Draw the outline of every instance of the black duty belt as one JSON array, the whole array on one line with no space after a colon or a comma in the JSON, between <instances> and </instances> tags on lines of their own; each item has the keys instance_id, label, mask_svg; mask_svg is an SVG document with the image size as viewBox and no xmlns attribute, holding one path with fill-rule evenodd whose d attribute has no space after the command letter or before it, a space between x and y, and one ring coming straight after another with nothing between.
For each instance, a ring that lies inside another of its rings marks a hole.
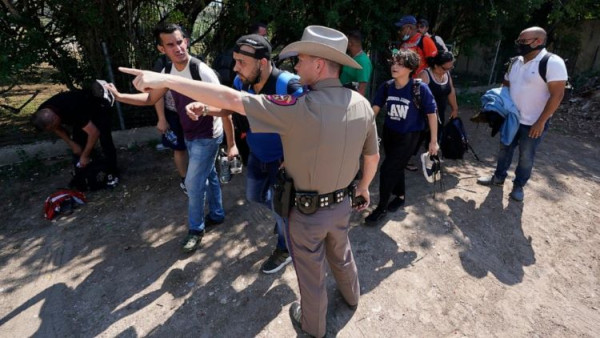
<instances>
[{"instance_id":1,"label":"black duty belt","mask_svg":"<svg viewBox=\"0 0 600 338\"><path fill-rule=\"evenodd\" d=\"M295 193L294 204L298 209L300 211L305 214L311 214L317 211L317 209L327 207L333 204L337 204L342 202L346 196L350 195L351 193L349 188L343 188L330 193L320 195L316 192L306 192L298 191Z\"/></svg>"}]
</instances>

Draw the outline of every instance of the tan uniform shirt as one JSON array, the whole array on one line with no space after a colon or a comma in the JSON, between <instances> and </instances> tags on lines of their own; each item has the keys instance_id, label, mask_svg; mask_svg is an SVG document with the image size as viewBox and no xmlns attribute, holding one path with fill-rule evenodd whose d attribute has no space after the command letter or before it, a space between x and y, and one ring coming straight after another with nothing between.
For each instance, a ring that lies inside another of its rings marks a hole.
<instances>
[{"instance_id":1,"label":"tan uniform shirt","mask_svg":"<svg viewBox=\"0 0 600 338\"><path fill-rule=\"evenodd\" d=\"M326 79L315 84L307 94L297 99L287 95L248 95L243 98L244 107L252 129L256 132L274 132L280 134L283 143L285 165L288 175L293 178L296 191L316 191L323 194L347 187L355 176L360 166L360 155L373 155L378 153L378 139L374 114L368 100L356 92L342 87L339 79Z\"/></svg>"}]
</instances>

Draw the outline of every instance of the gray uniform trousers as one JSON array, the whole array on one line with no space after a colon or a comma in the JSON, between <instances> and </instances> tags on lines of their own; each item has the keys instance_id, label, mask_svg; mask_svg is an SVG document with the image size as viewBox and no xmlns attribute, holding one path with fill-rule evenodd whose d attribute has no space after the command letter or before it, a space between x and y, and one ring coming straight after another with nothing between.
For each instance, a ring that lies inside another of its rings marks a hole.
<instances>
[{"instance_id":1,"label":"gray uniform trousers","mask_svg":"<svg viewBox=\"0 0 600 338\"><path fill-rule=\"evenodd\" d=\"M326 273L326 258L341 293L347 303L351 306L357 305L359 300L360 292L357 270L348 236L351 209L350 200L346 197L343 202L319 209L314 214L308 215L303 214L293 207L290 214L287 231L288 247L291 253L297 276L301 298L302 320L302 330L316 337L323 337L326 332L326 318L328 301L325 281Z\"/></svg>"}]
</instances>

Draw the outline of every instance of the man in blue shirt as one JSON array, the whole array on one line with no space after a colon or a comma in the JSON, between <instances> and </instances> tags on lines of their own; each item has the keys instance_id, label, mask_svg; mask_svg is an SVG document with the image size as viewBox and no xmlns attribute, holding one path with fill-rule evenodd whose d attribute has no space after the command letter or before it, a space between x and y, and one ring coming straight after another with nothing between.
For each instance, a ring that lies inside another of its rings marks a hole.
<instances>
[{"instance_id":1,"label":"man in blue shirt","mask_svg":"<svg viewBox=\"0 0 600 338\"><path fill-rule=\"evenodd\" d=\"M265 37L257 34L249 34L238 39L234 48L233 56L235 63L234 70L237 74L234 80L233 87L238 90L256 94L271 94L300 96L303 92L298 76L276 68L271 60L272 47ZM283 150L280 135L275 133L253 133L246 123L246 128L240 131L245 133L245 138L250 150L247 166L246 198L252 202L257 202L272 210L272 187L275 182L278 170L283 165ZM277 224L276 229L278 237L277 247L260 269L265 273L270 274L278 271L292 261L288 252L283 231L283 219L273 211ZM229 155L235 154L234 146L228 138ZM234 113L223 109L220 116L224 116ZM245 119L245 116L238 115L236 119Z\"/></svg>"}]
</instances>

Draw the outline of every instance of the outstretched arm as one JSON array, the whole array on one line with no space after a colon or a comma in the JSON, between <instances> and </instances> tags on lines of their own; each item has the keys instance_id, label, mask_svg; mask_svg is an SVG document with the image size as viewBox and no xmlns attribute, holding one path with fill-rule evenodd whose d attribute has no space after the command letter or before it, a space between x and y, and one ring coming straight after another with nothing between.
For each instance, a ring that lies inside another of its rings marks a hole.
<instances>
[{"instance_id":1,"label":"outstretched arm","mask_svg":"<svg viewBox=\"0 0 600 338\"><path fill-rule=\"evenodd\" d=\"M119 67L122 72L136 76L133 82L134 86L140 91L147 93L155 89L166 88L171 89L202 103L219 108L237 112L245 116L245 110L242 101L243 94L231 88L222 85L200 81L193 80L171 75L129 68Z\"/></svg>"},{"instance_id":2,"label":"outstretched arm","mask_svg":"<svg viewBox=\"0 0 600 338\"><path fill-rule=\"evenodd\" d=\"M156 104L164 95L168 89L162 88L149 91L145 93L126 94L119 92L117 88L112 83L108 83L104 87L112 93L117 101L128 104L132 105L141 106L147 106Z\"/></svg>"}]
</instances>

